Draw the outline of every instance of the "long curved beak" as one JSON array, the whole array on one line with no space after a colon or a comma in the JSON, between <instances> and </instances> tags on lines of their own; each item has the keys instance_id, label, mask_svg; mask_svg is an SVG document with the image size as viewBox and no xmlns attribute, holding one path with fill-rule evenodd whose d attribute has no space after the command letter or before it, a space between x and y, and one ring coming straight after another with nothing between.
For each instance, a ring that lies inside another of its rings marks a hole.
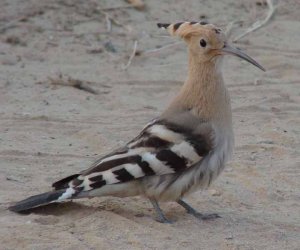
<instances>
[{"instance_id":1,"label":"long curved beak","mask_svg":"<svg viewBox=\"0 0 300 250\"><path fill-rule=\"evenodd\" d=\"M231 46L227 44L225 44L223 48L220 50L222 54L230 54L238 57L245 60L250 63L257 67L263 71L267 71L261 65L245 53L238 49Z\"/></svg>"}]
</instances>

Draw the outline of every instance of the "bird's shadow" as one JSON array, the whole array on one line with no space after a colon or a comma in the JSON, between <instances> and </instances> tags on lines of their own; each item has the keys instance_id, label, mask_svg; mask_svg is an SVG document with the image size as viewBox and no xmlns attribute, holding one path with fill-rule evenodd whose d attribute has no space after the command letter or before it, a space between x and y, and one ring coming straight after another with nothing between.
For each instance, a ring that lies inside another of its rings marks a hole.
<instances>
[{"instance_id":1,"label":"bird's shadow","mask_svg":"<svg viewBox=\"0 0 300 250\"><path fill-rule=\"evenodd\" d=\"M19 212L19 214L26 215L33 214L31 213L42 215L50 215L59 216L70 213L74 214L75 213L82 213L82 211L91 212L95 212L96 208L86 205L79 203L78 203L71 201L67 201L69 202L59 203L53 203L46 205L48 206L43 206L29 209L21 212Z\"/></svg>"}]
</instances>

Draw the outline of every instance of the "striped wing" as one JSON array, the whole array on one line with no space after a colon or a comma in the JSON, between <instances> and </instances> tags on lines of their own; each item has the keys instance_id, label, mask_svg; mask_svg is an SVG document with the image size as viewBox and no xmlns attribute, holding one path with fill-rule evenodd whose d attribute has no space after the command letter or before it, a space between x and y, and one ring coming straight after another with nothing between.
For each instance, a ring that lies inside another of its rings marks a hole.
<instances>
[{"instance_id":1,"label":"striped wing","mask_svg":"<svg viewBox=\"0 0 300 250\"><path fill-rule=\"evenodd\" d=\"M56 189L61 188L61 184L65 182L70 191L73 196L82 191L88 191L93 189L100 188L105 185L120 183L125 182L146 176L157 175L161 175L180 172L188 168L201 160L211 149L211 144L206 140L207 136L197 135L190 130L180 126L160 120L148 124L139 135L124 147L102 158L93 164L91 168L83 172L79 175L75 175L53 184Z\"/></svg>"}]
</instances>

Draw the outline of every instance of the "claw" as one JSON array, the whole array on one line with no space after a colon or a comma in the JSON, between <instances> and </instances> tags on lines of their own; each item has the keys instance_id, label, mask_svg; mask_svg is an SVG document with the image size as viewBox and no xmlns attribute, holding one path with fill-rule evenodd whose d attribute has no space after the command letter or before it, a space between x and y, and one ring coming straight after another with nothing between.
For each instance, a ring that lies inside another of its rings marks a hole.
<instances>
[{"instance_id":1,"label":"claw","mask_svg":"<svg viewBox=\"0 0 300 250\"><path fill-rule=\"evenodd\" d=\"M160 217L156 219L157 222L162 223L169 224L173 224L174 222L170 220L165 217Z\"/></svg>"},{"instance_id":2,"label":"claw","mask_svg":"<svg viewBox=\"0 0 300 250\"><path fill-rule=\"evenodd\" d=\"M209 214L204 214L196 212L197 213L189 213L191 214L197 218L201 220L211 220L219 218L221 218L221 216L219 216L219 215L215 213Z\"/></svg>"},{"instance_id":3,"label":"claw","mask_svg":"<svg viewBox=\"0 0 300 250\"><path fill-rule=\"evenodd\" d=\"M166 218L163 212L159 206L156 200L152 199L150 199L150 201L152 204L157 214L157 219L155 220L161 223L172 224L173 224L173 221L170 220Z\"/></svg>"},{"instance_id":4,"label":"claw","mask_svg":"<svg viewBox=\"0 0 300 250\"><path fill-rule=\"evenodd\" d=\"M220 218L222 217L215 213L209 214L203 214L199 212L192 207L188 204L182 200L181 199L177 201L177 203L186 209L187 213L188 213L199 219L204 220L208 220L213 219Z\"/></svg>"}]
</instances>

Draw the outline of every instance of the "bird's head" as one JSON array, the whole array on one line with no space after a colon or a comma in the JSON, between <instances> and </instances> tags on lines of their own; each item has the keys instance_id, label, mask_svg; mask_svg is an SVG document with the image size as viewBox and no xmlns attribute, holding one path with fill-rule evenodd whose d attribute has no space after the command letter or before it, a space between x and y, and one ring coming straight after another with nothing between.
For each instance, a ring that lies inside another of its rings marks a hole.
<instances>
[{"instance_id":1,"label":"bird's head","mask_svg":"<svg viewBox=\"0 0 300 250\"><path fill-rule=\"evenodd\" d=\"M171 35L180 37L180 38L184 39L193 55L196 56L197 60L201 62L208 62L216 59L221 56L230 54L238 57L245 60L259 68L264 71L266 70L262 66L249 56L240 50L228 44L226 35L221 29L212 24L208 24L205 22L180 22L172 24L162 23L158 23L157 25L159 28L166 29Z\"/></svg>"}]
</instances>

